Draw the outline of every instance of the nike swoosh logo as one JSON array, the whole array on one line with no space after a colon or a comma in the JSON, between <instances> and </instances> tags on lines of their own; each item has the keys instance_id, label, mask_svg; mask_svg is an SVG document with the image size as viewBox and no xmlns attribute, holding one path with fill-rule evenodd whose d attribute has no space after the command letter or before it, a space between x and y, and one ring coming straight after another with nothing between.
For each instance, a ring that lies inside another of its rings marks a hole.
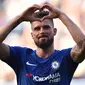
<instances>
[{"instance_id":1,"label":"nike swoosh logo","mask_svg":"<svg viewBox=\"0 0 85 85\"><path fill-rule=\"evenodd\" d=\"M25 63L28 65L31 66L38 66L35 64L29 63L29 61Z\"/></svg>"}]
</instances>

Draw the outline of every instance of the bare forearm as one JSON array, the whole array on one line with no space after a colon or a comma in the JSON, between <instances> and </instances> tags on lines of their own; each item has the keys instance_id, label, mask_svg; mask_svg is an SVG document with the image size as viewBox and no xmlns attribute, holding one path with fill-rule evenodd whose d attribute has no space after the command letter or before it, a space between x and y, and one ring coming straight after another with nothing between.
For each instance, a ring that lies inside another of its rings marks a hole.
<instances>
[{"instance_id":1,"label":"bare forearm","mask_svg":"<svg viewBox=\"0 0 85 85\"><path fill-rule=\"evenodd\" d=\"M72 21L69 19L67 15L63 14L59 17L60 19L64 24L67 28L75 42L77 43L76 46L73 47L71 51L71 56L74 61L78 63L83 61L85 58L85 36L78 26Z\"/></svg>"},{"instance_id":2,"label":"bare forearm","mask_svg":"<svg viewBox=\"0 0 85 85\"><path fill-rule=\"evenodd\" d=\"M41 20L37 18L32 16L35 11L35 10L39 9L39 6L37 5L32 5L34 6L29 7L18 16L13 19L7 24L1 27L0 28L0 43L2 43L2 42L11 31L18 25L23 21L28 21Z\"/></svg>"},{"instance_id":3,"label":"bare forearm","mask_svg":"<svg viewBox=\"0 0 85 85\"><path fill-rule=\"evenodd\" d=\"M21 21L20 16L17 16L5 25L1 27L0 28L0 43L4 42L3 41L7 36L15 27L21 23Z\"/></svg>"},{"instance_id":4,"label":"bare forearm","mask_svg":"<svg viewBox=\"0 0 85 85\"><path fill-rule=\"evenodd\" d=\"M85 39L85 36L77 25L71 20L70 20L66 14L62 13L59 18L67 28L73 38L76 43L79 43L80 41Z\"/></svg>"}]
</instances>

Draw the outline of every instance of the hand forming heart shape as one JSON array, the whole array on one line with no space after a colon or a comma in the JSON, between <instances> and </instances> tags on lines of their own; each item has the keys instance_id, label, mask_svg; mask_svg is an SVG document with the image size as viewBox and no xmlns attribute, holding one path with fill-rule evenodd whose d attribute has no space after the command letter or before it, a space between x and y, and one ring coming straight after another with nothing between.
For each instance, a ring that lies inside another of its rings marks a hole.
<instances>
[{"instance_id":1,"label":"hand forming heart shape","mask_svg":"<svg viewBox=\"0 0 85 85\"><path fill-rule=\"evenodd\" d=\"M36 4L28 8L21 15L23 21L41 21L45 19L49 19L50 18L50 19L53 19L53 18L59 18L60 15L61 14L61 11L59 9L56 9L57 8L48 3L44 3L42 6L37 5ZM38 11L37 10L38 10ZM37 11L37 12L36 11Z\"/></svg>"},{"instance_id":2,"label":"hand forming heart shape","mask_svg":"<svg viewBox=\"0 0 85 85\"><path fill-rule=\"evenodd\" d=\"M59 18L61 11L49 3L45 2L42 6L39 6L39 8L38 12L34 12L34 17L39 18L40 18L40 20L48 19L48 18L52 19L55 18Z\"/></svg>"}]
</instances>

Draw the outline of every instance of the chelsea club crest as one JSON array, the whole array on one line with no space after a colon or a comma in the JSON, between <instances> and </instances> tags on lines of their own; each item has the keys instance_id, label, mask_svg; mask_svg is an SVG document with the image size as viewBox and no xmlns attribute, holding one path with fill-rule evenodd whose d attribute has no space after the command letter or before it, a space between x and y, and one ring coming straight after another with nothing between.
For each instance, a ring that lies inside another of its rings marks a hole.
<instances>
[{"instance_id":1,"label":"chelsea club crest","mask_svg":"<svg viewBox=\"0 0 85 85\"><path fill-rule=\"evenodd\" d=\"M55 61L53 61L52 63L52 67L55 71L56 70L59 68L59 62Z\"/></svg>"}]
</instances>

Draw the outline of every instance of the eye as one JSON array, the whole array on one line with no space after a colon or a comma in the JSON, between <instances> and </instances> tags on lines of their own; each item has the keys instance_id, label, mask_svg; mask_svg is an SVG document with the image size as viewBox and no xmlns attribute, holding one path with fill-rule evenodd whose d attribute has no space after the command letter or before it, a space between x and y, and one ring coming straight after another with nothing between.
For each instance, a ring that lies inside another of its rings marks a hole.
<instances>
[{"instance_id":1,"label":"eye","mask_svg":"<svg viewBox=\"0 0 85 85\"><path fill-rule=\"evenodd\" d=\"M40 27L39 26L37 27L35 27L34 30L37 30L35 31L40 30Z\"/></svg>"},{"instance_id":2,"label":"eye","mask_svg":"<svg viewBox=\"0 0 85 85\"><path fill-rule=\"evenodd\" d=\"M45 29L49 29L52 28L48 25L44 25L43 28Z\"/></svg>"}]
</instances>

